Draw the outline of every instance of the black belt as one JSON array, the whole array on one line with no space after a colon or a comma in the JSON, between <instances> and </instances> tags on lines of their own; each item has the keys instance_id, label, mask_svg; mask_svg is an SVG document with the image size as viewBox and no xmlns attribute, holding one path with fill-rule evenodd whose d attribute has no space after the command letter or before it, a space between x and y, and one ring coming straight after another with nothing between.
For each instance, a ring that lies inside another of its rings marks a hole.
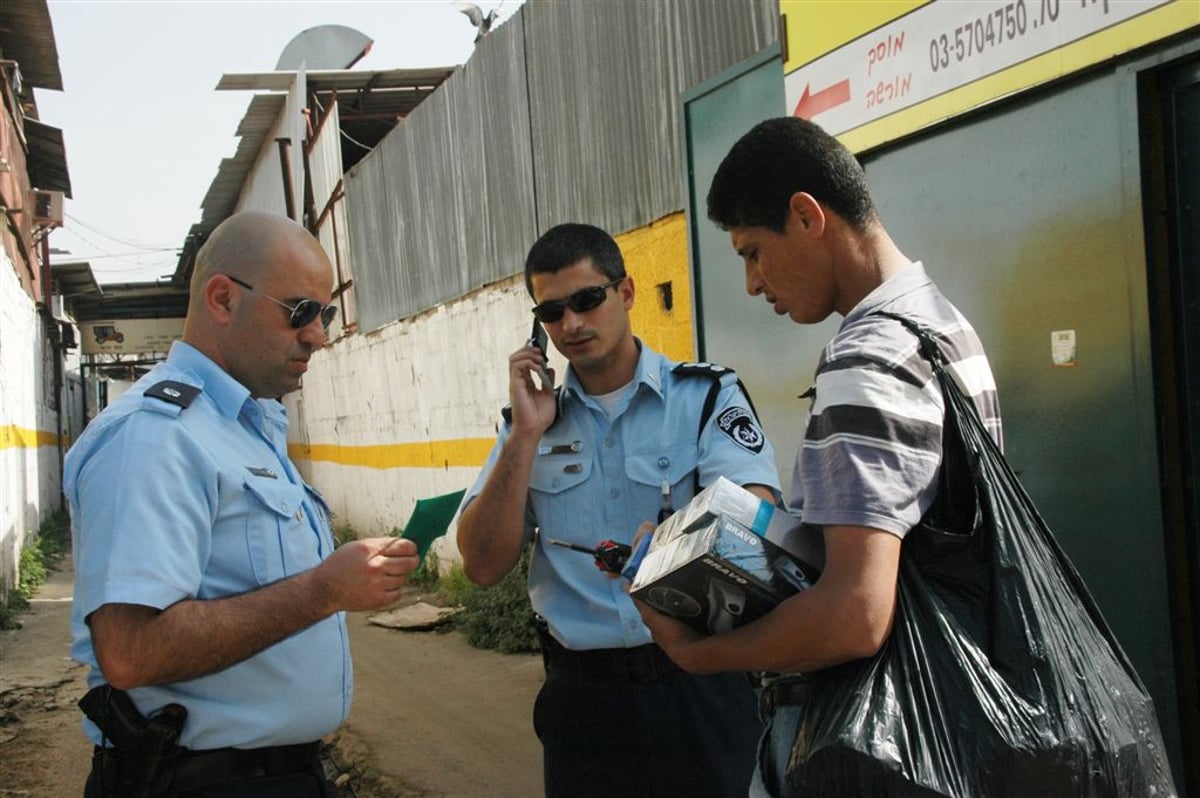
<instances>
[{"instance_id":1,"label":"black belt","mask_svg":"<svg viewBox=\"0 0 1200 798\"><path fill-rule=\"evenodd\" d=\"M183 750L177 757L172 788L178 791L195 790L217 782L239 781L257 777L316 771L320 768L318 757L319 742L248 749L227 748L204 750Z\"/></svg>"},{"instance_id":2,"label":"black belt","mask_svg":"<svg viewBox=\"0 0 1200 798\"><path fill-rule=\"evenodd\" d=\"M319 773L321 768L318 757L319 742L248 749L226 748L202 750L181 749L165 758L162 765L164 781L169 780L165 773L174 773L169 778L170 792L175 793L201 789L219 784L243 781L259 777L308 772Z\"/></svg>"},{"instance_id":3,"label":"black belt","mask_svg":"<svg viewBox=\"0 0 1200 798\"><path fill-rule=\"evenodd\" d=\"M543 658L547 671L586 677L595 677L639 683L653 682L681 672L680 668L654 643L631 648L621 648L574 650L565 648L547 634L543 634Z\"/></svg>"},{"instance_id":4,"label":"black belt","mask_svg":"<svg viewBox=\"0 0 1200 798\"><path fill-rule=\"evenodd\" d=\"M803 676L786 676L771 678L762 685L760 692L760 709L764 715L772 715L777 707L788 706L801 706L807 703L811 688L811 682Z\"/></svg>"}]
</instances>

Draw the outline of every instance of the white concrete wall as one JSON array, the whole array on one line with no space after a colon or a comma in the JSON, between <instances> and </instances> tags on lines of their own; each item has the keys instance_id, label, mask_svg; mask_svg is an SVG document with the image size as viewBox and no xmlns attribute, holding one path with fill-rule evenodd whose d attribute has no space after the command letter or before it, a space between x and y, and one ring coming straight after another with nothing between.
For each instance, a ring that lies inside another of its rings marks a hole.
<instances>
[{"instance_id":1,"label":"white concrete wall","mask_svg":"<svg viewBox=\"0 0 1200 798\"><path fill-rule=\"evenodd\" d=\"M315 355L301 391L286 399L293 422L293 440L324 450L311 459L297 461L337 514L335 525L350 524L359 535L380 534L403 526L417 500L471 486L496 434L508 393L507 357L528 338L531 316L522 277L515 277L412 319L397 322L370 334L345 337ZM428 459L438 463L462 455L464 447L474 452L478 461L470 465L380 466L346 464L355 459L416 459L414 444L428 444ZM442 565L458 558L452 529L434 548ZM561 376L567 363L551 350L551 364Z\"/></svg>"},{"instance_id":2,"label":"white concrete wall","mask_svg":"<svg viewBox=\"0 0 1200 798\"><path fill-rule=\"evenodd\" d=\"M24 291L9 259L0 250L0 599L16 584L20 551L46 515L59 506L61 476L57 433L57 415L53 407L53 351L45 337L34 303Z\"/></svg>"}]
</instances>

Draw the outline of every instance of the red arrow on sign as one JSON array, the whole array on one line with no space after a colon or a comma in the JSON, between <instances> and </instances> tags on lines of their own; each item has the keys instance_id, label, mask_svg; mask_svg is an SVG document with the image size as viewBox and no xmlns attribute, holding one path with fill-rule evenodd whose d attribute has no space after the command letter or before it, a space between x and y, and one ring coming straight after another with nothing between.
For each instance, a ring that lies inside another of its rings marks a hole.
<instances>
[{"instance_id":1,"label":"red arrow on sign","mask_svg":"<svg viewBox=\"0 0 1200 798\"><path fill-rule=\"evenodd\" d=\"M849 79L844 79L829 87L815 93L811 93L811 84L807 84L794 111L793 116L811 120L812 118L841 104L849 102L851 98L850 83Z\"/></svg>"}]
</instances>

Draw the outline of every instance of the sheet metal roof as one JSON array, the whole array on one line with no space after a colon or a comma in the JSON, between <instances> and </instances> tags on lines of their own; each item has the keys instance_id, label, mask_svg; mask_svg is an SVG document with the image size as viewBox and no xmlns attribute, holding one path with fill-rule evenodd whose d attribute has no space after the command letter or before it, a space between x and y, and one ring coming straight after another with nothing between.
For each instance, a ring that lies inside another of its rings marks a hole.
<instances>
[{"instance_id":1,"label":"sheet metal roof","mask_svg":"<svg viewBox=\"0 0 1200 798\"><path fill-rule=\"evenodd\" d=\"M79 323L107 319L177 318L187 315L188 287L172 283L135 283L107 284L102 288L97 282L88 262L71 262L51 265L51 276L69 314Z\"/></svg>"},{"instance_id":2,"label":"sheet metal roof","mask_svg":"<svg viewBox=\"0 0 1200 798\"><path fill-rule=\"evenodd\" d=\"M414 69L374 70L307 70L305 75L309 90L327 91L332 90L344 91L404 88L423 88L431 90L451 75L457 66ZM296 74L295 70L253 73L230 73L223 75L216 86L216 90L288 91Z\"/></svg>"},{"instance_id":3,"label":"sheet metal roof","mask_svg":"<svg viewBox=\"0 0 1200 798\"><path fill-rule=\"evenodd\" d=\"M67 263L51 264L51 277L56 285L57 293L62 296L69 312L71 312L75 298L101 294L101 289L96 280L88 262L71 262Z\"/></svg>"},{"instance_id":4,"label":"sheet metal roof","mask_svg":"<svg viewBox=\"0 0 1200 798\"><path fill-rule=\"evenodd\" d=\"M304 72L312 121L316 121L334 99L338 101L341 133L360 146L343 147L343 171L365 155L397 124L453 74L457 66L415 69L379 70L320 70ZM221 160L217 173L201 204L201 220L192 226L185 240L174 277L177 283L187 283L197 251L212 230L233 212L244 184L265 141L286 103L286 94L298 75L294 70L258 73L230 73L221 77L216 90L277 91L281 94L259 94L254 96L236 131L240 139L235 156Z\"/></svg>"},{"instance_id":5,"label":"sheet metal roof","mask_svg":"<svg viewBox=\"0 0 1200 798\"><path fill-rule=\"evenodd\" d=\"M54 34L46 0L0 0L0 57L17 62L20 79L18 98L24 118L23 127L28 149L28 171L32 185L39 189L63 191L66 197L72 196L61 130L38 122L38 114L33 88L62 90L63 86Z\"/></svg>"},{"instance_id":6,"label":"sheet metal roof","mask_svg":"<svg viewBox=\"0 0 1200 798\"><path fill-rule=\"evenodd\" d=\"M46 0L3 0L0 4L0 48L5 58L18 61L24 86L63 91L63 86L51 20Z\"/></svg>"},{"instance_id":7,"label":"sheet metal roof","mask_svg":"<svg viewBox=\"0 0 1200 798\"><path fill-rule=\"evenodd\" d=\"M339 115L343 136L352 146L343 148L343 171L347 171L373 148L395 125L409 114L448 78L457 66L366 71L344 70L324 70L304 71L310 117L315 122L336 98L339 105ZM297 73L288 71L258 73L233 73L224 75L217 84L217 90L288 91Z\"/></svg>"}]
</instances>

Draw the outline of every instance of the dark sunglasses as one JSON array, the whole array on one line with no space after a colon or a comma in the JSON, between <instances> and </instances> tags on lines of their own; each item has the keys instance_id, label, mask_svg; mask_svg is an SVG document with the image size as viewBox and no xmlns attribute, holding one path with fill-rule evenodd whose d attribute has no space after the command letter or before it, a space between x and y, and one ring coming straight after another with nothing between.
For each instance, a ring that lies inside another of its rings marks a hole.
<instances>
[{"instance_id":1,"label":"dark sunglasses","mask_svg":"<svg viewBox=\"0 0 1200 798\"><path fill-rule=\"evenodd\" d=\"M226 274L229 279L240 286L281 306L290 311L289 323L292 328L297 329L305 327L319 316L323 328L327 330L337 313L337 307L331 304L322 306L318 301L310 299L301 299L292 305L262 292L245 282L232 275Z\"/></svg>"},{"instance_id":2,"label":"dark sunglasses","mask_svg":"<svg viewBox=\"0 0 1200 798\"><path fill-rule=\"evenodd\" d=\"M581 313L589 311L597 307L606 300L608 289L616 286L624 280L626 276L624 275L604 284L581 289L562 299L550 300L541 303L532 308L532 313L540 322L547 323L558 322L563 316L566 308L570 308L574 313Z\"/></svg>"}]
</instances>

